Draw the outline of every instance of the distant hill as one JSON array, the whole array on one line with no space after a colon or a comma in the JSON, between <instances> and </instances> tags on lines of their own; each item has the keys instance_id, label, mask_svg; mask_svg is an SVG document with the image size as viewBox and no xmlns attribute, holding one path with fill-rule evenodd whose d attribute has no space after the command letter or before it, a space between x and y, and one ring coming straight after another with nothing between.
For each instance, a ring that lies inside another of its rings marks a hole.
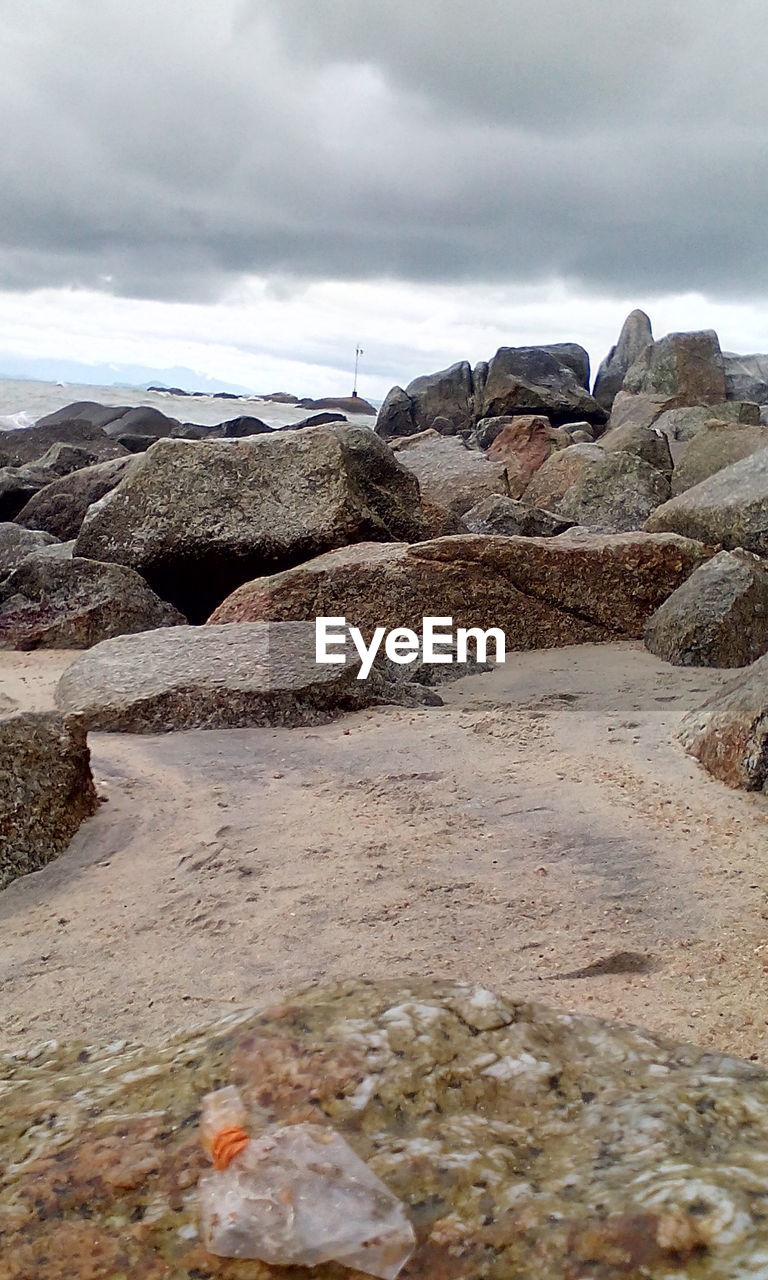
<instances>
[{"instance_id":1,"label":"distant hill","mask_svg":"<svg viewBox=\"0 0 768 1280\"><path fill-rule=\"evenodd\" d=\"M5 378L69 383L99 386L123 386L144 390L151 384L180 388L190 392L199 391L211 394L218 392L229 392L241 395L254 395L253 388L219 381L184 367L160 369L140 365L108 364L91 364L48 358L28 358L0 351L0 377Z\"/></svg>"}]
</instances>

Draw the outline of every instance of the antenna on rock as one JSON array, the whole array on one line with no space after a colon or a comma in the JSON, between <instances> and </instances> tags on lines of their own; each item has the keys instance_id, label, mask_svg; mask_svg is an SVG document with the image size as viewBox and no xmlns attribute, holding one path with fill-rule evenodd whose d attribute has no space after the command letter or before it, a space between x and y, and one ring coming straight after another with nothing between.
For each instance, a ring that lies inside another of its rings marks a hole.
<instances>
[{"instance_id":1,"label":"antenna on rock","mask_svg":"<svg viewBox=\"0 0 768 1280\"><path fill-rule=\"evenodd\" d=\"M352 398L357 398L357 384L359 359L364 353L362 348L358 345L355 349L355 361L354 382L352 394Z\"/></svg>"}]
</instances>

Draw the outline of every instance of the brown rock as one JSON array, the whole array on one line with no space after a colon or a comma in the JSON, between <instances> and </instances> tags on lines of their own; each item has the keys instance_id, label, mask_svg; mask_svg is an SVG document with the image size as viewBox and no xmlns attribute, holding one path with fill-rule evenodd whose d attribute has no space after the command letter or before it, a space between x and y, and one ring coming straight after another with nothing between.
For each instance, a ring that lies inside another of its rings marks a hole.
<instances>
[{"instance_id":1,"label":"brown rock","mask_svg":"<svg viewBox=\"0 0 768 1280\"><path fill-rule=\"evenodd\" d=\"M548 419L541 416L521 416L504 426L489 448L486 455L489 460L506 463L507 467L511 496L518 497L523 493L531 477L554 451L570 446L570 439L567 433L552 427Z\"/></svg>"},{"instance_id":2,"label":"brown rock","mask_svg":"<svg viewBox=\"0 0 768 1280\"><path fill-rule=\"evenodd\" d=\"M444 508L458 518L484 497L493 494L510 495L507 467L502 463L491 461L478 451L468 449L461 438L453 436L442 436L435 431L429 430L395 442L392 446L399 462L417 477L422 500Z\"/></svg>"},{"instance_id":3,"label":"brown rock","mask_svg":"<svg viewBox=\"0 0 768 1280\"><path fill-rule=\"evenodd\" d=\"M589 466L604 459L605 453L600 445L585 443L572 445L566 449L553 453L533 475L524 492L525 500L528 504L548 510L555 511L568 490L572 487Z\"/></svg>"},{"instance_id":4,"label":"brown rock","mask_svg":"<svg viewBox=\"0 0 768 1280\"><path fill-rule=\"evenodd\" d=\"M725 366L717 335L713 330L695 332L673 333L646 346L627 373L623 385L623 391L644 395L676 397L678 405L715 404L726 400Z\"/></svg>"},{"instance_id":5,"label":"brown rock","mask_svg":"<svg viewBox=\"0 0 768 1280\"><path fill-rule=\"evenodd\" d=\"M768 791L768 655L760 658L710 698L699 708L688 713L680 724L679 737L687 752L696 758L712 775L733 788L756 791Z\"/></svg>"}]
</instances>

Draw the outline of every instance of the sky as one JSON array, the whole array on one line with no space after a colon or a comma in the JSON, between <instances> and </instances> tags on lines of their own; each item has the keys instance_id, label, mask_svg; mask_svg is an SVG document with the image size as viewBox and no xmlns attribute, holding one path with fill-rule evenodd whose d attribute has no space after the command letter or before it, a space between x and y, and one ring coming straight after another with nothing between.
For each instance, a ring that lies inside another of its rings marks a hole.
<instances>
[{"instance_id":1,"label":"sky","mask_svg":"<svg viewBox=\"0 0 768 1280\"><path fill-rule=\"evenodd\" d=\"M0 371L14 359L175 368L262 391L287 390L306 395L349 393L356 345L363 347L358 390L380 399L390 386L461 359L486 359L500 346L579 340L597 362L615 340L623 318L636 305L649 311L657 336L674 329L716 328L725 350L768 351L768 254L765 249L768 196L768 7L760 0L451 0L34 0L0 0Z\"/></svg>"}]
</instances>

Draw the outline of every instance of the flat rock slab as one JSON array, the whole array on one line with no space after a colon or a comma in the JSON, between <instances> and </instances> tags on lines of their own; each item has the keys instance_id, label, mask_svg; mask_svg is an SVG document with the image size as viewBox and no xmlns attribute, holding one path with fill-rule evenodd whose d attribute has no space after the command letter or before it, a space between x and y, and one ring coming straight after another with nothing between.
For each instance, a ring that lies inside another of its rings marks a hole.
<instances>
[{"instance_id":1,"label":"flat rock slab","mask_svg":"<svg viewBox=\"0 0 768 1280\"><path fill-rule=\"evenodd\" d=\"M315 661L315 626L304 622L275 625L263 623L198 628L182 626L124 636L98 644L66 670L57 688L56 703L65 712L78 715L91 730L148 733L277 725L287 727L324 723L343 713L385 701L399 701L394 688L375 670L367 680L356 680L359 661L350 660L344 665L318 665Z\"/></svg>"},{"instance_id":2,"label":"flat rock slab","mask_svg":"<svg viewBox=\"0 0 768 1280\"><path fill-rule=\"evenodd\" d=\"M83 726L66 722L56 713L0 714L0 889L17 877L39 869L64 850L82 822L96 808L96 798L90 770L90 759Z\"/></svg>"},{"instance_id":3,"label":"flat rock slab","mask_svg":"<svg viewBox=\"0 0 768 1280\"><path fill-rule=\"evenodd\" d=\"M764 1212L768 1139L768 1073L759 1066L675 1043L627 1026L502 998L483 988L437 982L373 983L350 981L328 988L314 988L262 1013L243 1013L154 1049L49 1044L43 1050L0 1059L5 1129L0 1144L0 1218L4 1230L3 1280L104 1280L119 1276L271 1280L298 1274L280 1265L212 1258L201 1243L196 1184L209 1167L197 1135L201 1096L227 1082L240 1088L255 1136L272 1126L309 1122L336 1130L403 1204L416 1233L417 1249L402 1274L410 1280L612 1280L641 1276L648 1280L726 1280L764 1274L766 1252ZM344 1269L330 1262L312 1269L317 1280L340 1280Z\"/></svg>"}]
</instances>

